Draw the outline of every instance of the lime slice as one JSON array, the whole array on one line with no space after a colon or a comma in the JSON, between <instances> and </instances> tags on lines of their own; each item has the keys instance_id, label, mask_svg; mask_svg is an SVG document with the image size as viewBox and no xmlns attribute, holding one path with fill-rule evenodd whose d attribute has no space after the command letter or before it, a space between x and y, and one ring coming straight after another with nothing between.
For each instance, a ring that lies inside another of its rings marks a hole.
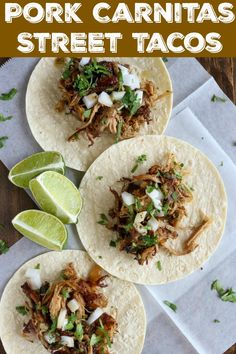
<instances>
[{"instance_id":1,"label":"lime slice","mask_svg":"<svg viewBox=\"0 0 236 354\"><path fill-rule=\"evenodd\" d=\"M20 213L11 221L16 230L32 241L36 242L38 244L51 250L55 250L57 251L62 249L67 240L67 232L66 228L61 221L54 216L38 210L28 210Z\"/></svg>"},{"instance_id":2,"label":"lime slice","mask_svg":"<svg viewBox=\"0 0 236 354\"><path fill-rule=\"evenodd\" d=\"M29 181L33 178L46 171L51 170L56 171L59 173L64 174L65 170L65 164L62 155L57 152L48 151L50 152L42 152L32 155L16 164L10 171L8 178L14 184L19 187L25 188L29 188Z\"/></svg>"},{"instance_id":3,"label":"lime slice","mask_svg":"<svg viewBox=\"0 0 236 354\"><path fill-rule=\"evenodd\" d=\"M56 172L48 171L43 173L39 176L31 180L29 185L32 193L36 201L39 205L44 211L54 215L59 218L62 222L66 224L77 223L78 216L82 206L82 201L80 193L74 184L66 177Z\"/></svg>"}]
</instances>

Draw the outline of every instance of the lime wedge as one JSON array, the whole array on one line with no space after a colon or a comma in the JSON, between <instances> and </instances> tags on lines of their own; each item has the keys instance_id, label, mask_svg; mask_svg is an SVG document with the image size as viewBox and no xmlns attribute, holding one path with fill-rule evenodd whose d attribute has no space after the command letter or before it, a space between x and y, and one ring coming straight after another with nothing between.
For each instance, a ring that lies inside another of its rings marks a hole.
<instances>
[{"instance_id":1,"label":"lime wedge","mask_svg":"<svg viewBox=\"0 0 236 354\"><path fill-rule=\"evenodd\" d=\"M67 231L65 227L61 221L52 215L46 213L42 211L36 210L28 210L20 213L11 221L16 230L32 241L36 242L38 244L51 250L62 250L64 245L67 240Z\"/></svg>"},{"instance_id":2,"label":"lime wedge","mask_svg":"<svg viewBox=\"0 0 236 354\"><path fill-rule=\"evenodd\" d=\"M39 205L44 211L54 215L60 219L64 224L68 224L77 223L78 216L82 206L82 201L80 193L74 184L66 177L56 172L48 171L43 173L39 176L31 180L29 185L32 193L36 201Z\"/></svg>"},{"instance_id":3,"label":"lime wedge","mask_svg":"<svg viewBox=\"0 0 236 354\"><path fill-rule=\"evenodd\" d=\"M41 152L30 156L16 164L10 171L8 178L14 184L19 187L25 188L29 188L29 181L33 178L37 176L46 171L51 170L56 171L59 173L64 174L65 170L65 164L62 155L57 152L48 151L50 152Z\"/></svg>"}]
</instances>

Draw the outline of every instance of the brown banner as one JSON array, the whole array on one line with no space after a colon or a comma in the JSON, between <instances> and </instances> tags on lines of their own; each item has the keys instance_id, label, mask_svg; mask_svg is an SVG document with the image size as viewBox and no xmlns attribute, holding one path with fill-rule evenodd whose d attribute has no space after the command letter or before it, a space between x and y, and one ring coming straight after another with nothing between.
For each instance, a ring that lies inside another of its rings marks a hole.
<instances>
[{"instance_id":1,"label":"brown banner","mask_svg":"<svg viewBox=\"0 0 236 354\"><path fill-rule=\"evenodd\" d=\"M144 3L132 1L121 2L117 1L98 2L93 0L67 3L63 1L51 2L40 1L34 2L25 1L9 2L0 2L0 33L1 39L0 56L97 56L164 56L236 56L236 49L234 44L235 26L235 14L234 3L224 3L220 1L212 1L207 3L203 1L193 3L183 2L158 2L148 1Z\"/></svg>"}]
</instances>

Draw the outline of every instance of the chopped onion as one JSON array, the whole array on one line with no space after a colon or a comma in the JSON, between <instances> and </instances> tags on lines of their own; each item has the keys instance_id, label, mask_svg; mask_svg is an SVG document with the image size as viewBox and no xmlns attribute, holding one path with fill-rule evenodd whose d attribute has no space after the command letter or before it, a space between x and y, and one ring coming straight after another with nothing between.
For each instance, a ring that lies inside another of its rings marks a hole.
<instances>
[{"instance_id":1,"label":"chopped onion","mask_svg":"<svg viewBox=\"0 0 236 354\"><path fill-rule=\"evenodd\" d=\"M58 329L62 329L67 323L67 318L66 320L67 312L66 308L62 308L60 311L57 322L57 327Z\"/></svg>"},{"instance_id":2,"label":"chopped onion","mask_svg":"<svg viewBox=\"0 0 236 354\"><path fill-rule=\"evenodd\" d=\"M110 107L114 104L113 103L109 95L104 91L98 96L98 101L99 103L108 107Z\"/></svg>"},{"instance_id":3,"label":"chopped onion","mask_svg":"<svg viewBox=\"0 0 236 354\"><path fill-rule=\"evenodd\" d=\"M85 57L81 59L80 64L82 66L84 66L88 64L90 60L90 58Z\"/></svg>"},{"instance_id":4,"label":"chopped onion","mask_svg":"<svg viewBox=\"0 0 236 354\"><path fill-rule=\"evenodd\" d=\"M159 227L158 221L153 217L151 217L147 224L147 225L151 227L151 230L155 232Z\"/></svg>"},{"instance_id":5,"label":"chopped onion","mask_svg":"<svg viewBox=\"0 0 236 354\"><path fill-rule=\"evenodd\" d=\"M27 270L25 274L26 278L30 285L33 290L39 289L42 285L42 283L40 273L40 269L30 269L32 268L28 269Z\"/></svg>"},{"instance_id":6,"label":"chopped onion","mask_svg":"<svg viewBox=\"0 0 236 354\"><path fill-rule=\"evenodd\" d=\"M150 197L155 207L155 208L160 209L161 205L161 202L164 197L161 191L157 190L158 189L154 189L150 192L149 193L146 189L146 194Z\"/></svg>"},{"instance_id":7,"label":"chopped onion","mask_svg":"<svg viewBox=\"0 0 236 354\"><path fill-rule=\"evenodd\" d=\"M66 346L70 348L73 348L74 346L74 338L69 336L61 336L61 344Z\"/></svg>"},{"instance_id":8,"label":"chopped onion","mask_svg":"<svg viewBox=\"0 0 236 354\"><path fill-rule=\"evenodd\" d=\"M67 304L67 305L71 312L76 312L80 307L80 306L77 300L75 299L70 300Z\"/></svg>"},{"instance_id":9,"label":"chopped onion","mask_svg":"<svg viewBox=\"0 0 236 354\"><path fill-rule=\"evenodd\" d=\"M56 342L56 339L55 334L49 332L44 335L44 339L45 339L47 343L52 344Z\"/></svg>"},{"instance_id":10,"label":"chopped onion","mask_svg":"<svg viewBox=\"0 0 236 354\"><path fill-rule=\"evenodd\" d=\"M89 95L83 97L83 101L87 108L88 109L92 108L97 102L98 98L98 95L95 93L93 93Z\"/></svg>"},{"instance_id":11,"label":"chopped onion","mask_svg":"<svg viewBox=\"0 0 236 354\"><path fill-rule=\"evenodd\" d=\"M133 195L127 192L122 192L122 194L121 194L123 202L128 206L129 206L135 203L135 199Z\"/></svg>"},{"instance_id":12,"label":"chopped onion","mask_svg":"<svg viewBox=\"0 0 236 354\"><path fill-rule=\"evenodd\" d=\"M132 74L131 74L127 73L129 74L124 74L123 77L123 82L124 86L126 86L130 87L131 90L139 89L140 87L140 81L136 73Z\"/></svg>"},{"instance_id":13,"label":"chopped onion","mask_svg":"<svg viewBox=\"0 0 236 354\"><path fill-rule=\"evenodd\" d=\"M122 75L126 75L129 74L129 69L126 67L122 65L118 64L118 66L121 71Z\"/></svg>"},{"instance_id":14,"label":"chopped onion","mask_svg":"<svg viewBox=\"0 0 236 354\"><path fill-rule=\"evenodd\" d=\"M111 95L111 99L114 101L118 101L122 100L123 96L124 98L125 92L126 91L113 91Z\"/></svg>"},{"instance_id":15,"label":"chopped onion","mask_svg":"<svg viewBox=\"0 0 236 354\"><path fill-rule=\"evenodd\" d=\"M141 234L143 235L147 234L147 231L142 224L143 220L144 221L147 214L147 212L146 211L142 211L144 212L137 213L133 224L134 228Z\"/></svg>"},{"instance_id":16,"label":"chopped onion","mask_svg":"<svg viewBox=\"0 0 236 354\"><path fill-rule=\"evenodd\" d=\"M137 98L140 102L140 107L142 105L143 99L143 91L142 90L138 90L135 92L137 96Z\"/></svg>"},{"instance_id":17,"label":"chopped onion","mask_svg":"<svg viewBox=\"0 0 236 354\"><path fill-rule=\"evenodd\" d=\"M87 320L88 321L86 321L88 325L90 325L98 319L104 312L101 308L98 308L94 311L93 311Z\"/></svg>"}]
</instances>

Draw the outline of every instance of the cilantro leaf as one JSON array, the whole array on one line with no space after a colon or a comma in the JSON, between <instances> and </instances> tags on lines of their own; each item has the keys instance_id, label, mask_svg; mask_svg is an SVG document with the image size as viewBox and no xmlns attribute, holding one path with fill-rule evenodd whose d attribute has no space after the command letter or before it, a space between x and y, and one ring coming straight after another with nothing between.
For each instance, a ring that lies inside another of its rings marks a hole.
<instances>
[{"instance_id":1,"label":"cilantro leaf","mask_svg":"<svg viewBox=\"0 0 236 354\"><path fill-rule=\"evenodd\" d=\"M136 112L137 112L139 108L141 103L139 98L138 97L136 93L129 88L128 88L123 98L122 97L122 102L124 105L129 111L132 117Z\"/></svg>"},{"instance_id":2,"label":"cilantro leaf","mask_svg":"<svg viewBox=\"0 0 236 354\"><path fill-rule=\"evenodd\" d=\"M41 310L43 315L45 316L48 312L48 308L44 305L43 304Z\"/></svg>"},{"instance_id":3,"label":"cilantro leaf","mask_svg":"<svg viewBox=\"0 0 236 354\"><path fill-rule=\"evenodd\" d=\"M70 61L66 63L64 71L62 74L62 78L66 80L67 79L70 77L71 73L71 67L73 63L73 59L70 60Z\"/></svg>"},{"instance_id":4,"label":"cilantro leaf","mask_svg":"<svg viewBox=\"0 0 236 354\"><path fill-rule=\"evenodd\" d=\"M57 327L57 318L54 318L52 321L51 328L50 326L50 331L49 332L51 333L56 331Z\"/></svg>"},{"instance_id":5,"label":"cilantro leaf","mask_svg":"<svg viewBox=\"0 0 236 354\"><path fill-rule=\"evenodd\" d=\"M220 97L214 94L211 99L211 101L215 103L215 102L219 102L224 103L228 100L227 99Z\"/></svg>"},{"instance_id":6,"label":"cilantro leaf","mask_svg":"<svg viewBox=\"0 0 236 354\"><path fill-rule=\"evenodd\" d=\"M29 310L24 306L17 306L16 309L18 313L24 316L28 314Z\"/></svg>"},{"instance_id":7,"label":"cilantro leaf","mask_svg":"<svg viewBox=\"0 0 236 354\"><path fill-rule=\"evenodd\" d=\"M74 83L73 87L78 91L79 91L80 96L82 97L86 95L91 87L92 83L92 82L91 78L90 80L83 74L79 75L78 75Z\"/></svg>"},{"instance_id":8,"label":"cilantro leaf","mask_svg":"<svg viewBox=\"0 0 236 354\"><path fill-rule=\"evenodd\" d=\"M4 254L8 252L9 250L9 248L5 240L0 240L0 254Z\"/></svg>"},{"instance_id":9,"label":"cilantro leaf","mask_svg":"<svg viewBox=\"0 0 236 354\"><path fill-rule=\"evenodd\" d=\"M223 288L218 280L215 280L211 285L211 290L216 290L217 293L221 300L227 302L231 302L235 303L236 301L236 295L235 291L231 288L225 289Z\"/></svg>"},{"instance_id":10,"label":"cilantro leaf","mask_svg":"<svg viewBox=\"0 0 236 354\"><path fill-rule=\"evenodd\" d=\"M102 213L101 215L100 213L100 221L99 219L98 224L103 225L107 225L108 221L108 219L106 215Z\"/></svg>"},{"instance_id":11,"label":"cilantro leaf","mask_svg":"<svg viewBox=\"0 0 236 354\"><path fill-rule=\"evenodd\" d=\"M158 270L161 271L162 269L161 262L159 261L158 260L156 265Z\"/></svg>"},{"instance_id":12,"label":"cilantro leaf","mask_svg":"<svg viewBox=\"0 0 236 354\"><path fill-rule=\"evenodd\" d=\"M115 143L118 143L120 139L121 133L122 133L123 121L121 120L120 119L117 123L117 130L115 138Z\"/></svg>"},{"instance_id":13,"label":"cilantro leaf","mask_svg":"<svg viewBox=\"0 0 236 354\"><path fill-rule=\"evenodd\" d=\"M0 148L2 148L4 146L5 142L8 138L7 136L4 136L0 137Z\"/></svg>"},{"instance_id":14,"label":"cilantro leaf","mask_svg":"<svg viewBox=\"0 0 236 354\"><path fill-rule=\"evenodd\" d=\"M96 180L102 180L103 178L103 176L98 176L97 175Z\"/></svg>"},{"instance_id":15,"label":"cilantro leaf","mask_svg":"<svg viewBox=\"0 0 236 354\"><path fill-rule=\"evenodd\" d=\"M111 340L107 330L106 331L101 320L99 320L100 326L101 327L98 327L99 330L103 335L106 339L106 342L109 348L111 348Z\"/></svg>"},{"instance_id":16,"label":"cilantro leaf","mask_svg":"<svg viewBox=\"0 0 236 354\"><path fill-rule=\"evenodd\" d=\"M90 345L93 346L97 344L101 341L101 337L94 334L93 333L90 339Z\"/></svg>"},{"instance_id":17,"label":"cilantro leaf","mask_svg":"<svg viewBox=\"0 0 236 354\"><path fill-rule=\"evenodd\" d=\"M177 310L177 306L173 303L172 303L167 300L166 300L162 302L164 303L164 304L169 307L172 311L176 312Z\"/></svg>"},{"instance_id":18,"label":"cilantro leaf","mask_svg":"<svg viewBox=\"0 0 236 354\"><path fill-rule=\"evenodd\" d=\"M143 155L138 156L136 160L135 159L135 164L132 169L131 172L132 173L134 173L137 169L139 166L140 165L144 163L146 160L147 162L147 155L145 154L141 154Z\"/></svg>"},{"instance_id":19,"label":"cilantro leaf","mask_svg":"<svg viewBox=\"0 0 236 354\"><path fill-rule=\"evenodd\" d=\"M4 122L13 118L13 116L5 116L2 114L0 114L0 122Z\"/></svg>"},{"instance_id":20,"label":"cilantro leaf","mask_svg":"<svg viewBox=\"0 0 236 354\"><path fill-rule=\"evenodd\" d=\"M39 263L33 268L37 269L40 269L40 263Z\"/></svg>"},{"instance_id":21,"label":"cilantro leaf","mask_svg":"<svg viewBox=\"0 0 236 354\"><path fill-rule=\"evenodd\" d=\"M88 119L89 118L91 113L91 109L89 109L85 111L84 112L83 114L84 118Z\"/></svg>"},{"instance_id":22,"label":"cilantro leaf","mask_svg":"<svg viewBox=\"0 0 236 354\"><path fill-rule=\"evenodd\" d=\"M61 295L64 296L62 297L66 299L69 298L69 293L67 289L63 288L61 292Z\"/></svg>"},{"instance_id":23,"label":"cilantro leaf","mask_svg":"<svg viewBox=\"0 0 236 354\"><path fill-rule=\"evenodd\" d=\"M2 93L0 96L0 100L5 100L3 101L14 99L12 98L16 95L17 91L15 88L13 88L7 93Z\"/></svg>"},{"instance_id":24,"label":"cilantro leaf","mask_svg":"<svg viewBox=\"0 0 236 354\"><path fill-rule=\"evenodd\" d=\"M82 341L84 332L83 329L82 325L80 322L76 327L75 336L76 338L79 342Z\"/></svg>"}]
</instances>

